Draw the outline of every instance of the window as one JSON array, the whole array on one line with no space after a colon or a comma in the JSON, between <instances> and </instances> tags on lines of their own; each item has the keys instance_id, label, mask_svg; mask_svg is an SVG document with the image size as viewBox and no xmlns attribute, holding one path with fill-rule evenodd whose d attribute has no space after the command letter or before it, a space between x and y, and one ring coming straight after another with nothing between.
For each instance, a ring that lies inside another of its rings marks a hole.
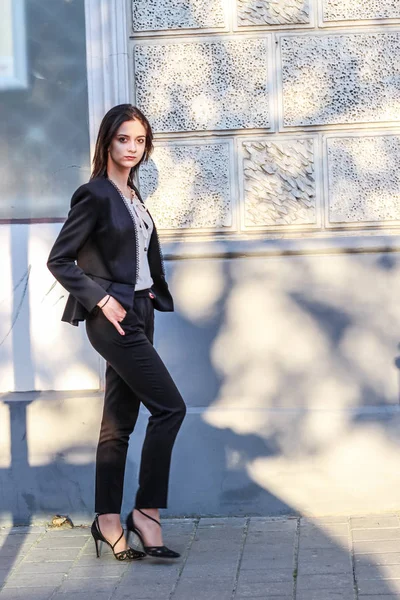
<instances>
[{"instance_id":1,"label":"window","mask_svg":"<svg viewBox=\"0 0 400 600\"><path fill-rule=\"evenodd\" d=\"M2 0L2 16L0 31L0 175L1 186L0 209L0 221L5 222L16 220L61 220L66 216L73 191L82 183L88 180L90 174L84 1L72 0Z\"/></svg>"}]
</instances>

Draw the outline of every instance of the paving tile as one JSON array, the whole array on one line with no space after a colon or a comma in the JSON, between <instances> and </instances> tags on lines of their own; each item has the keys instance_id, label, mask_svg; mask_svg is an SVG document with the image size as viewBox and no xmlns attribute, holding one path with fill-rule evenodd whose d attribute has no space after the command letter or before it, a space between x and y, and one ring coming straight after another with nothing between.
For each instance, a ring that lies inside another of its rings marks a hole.
<instances>
[{"instance_id":1,"label":"paving tile","mask_svg":"<svg viewBox=\"0 0 400 600\"><path fill-rule=\"evenodd\" d=\"M390 552L386 553L362 554L355 555L355 559L356 569L360 566L367 565L377 566L382 565L389 565L400 564L400 552Z\"/></svg>"},{"instance_id":2,"label":"paving tile","mask_svg":"<svg viewBox=\"0 0 400 600\"><path fill-rule=\"evenodd\" d=\"M264 582L292 582L293 578L294 568L287 568L289 569L272 570L266 569L258 570L240 569L239 579L238 579L240 583Z\"/></svg>"},{"instance_id":3,"label":"paving tile","mask_svg":"<svg viewBox=\"0 0 400 600\"><path fill-rule=\"evenodd\" d=\"M21 548L11 547L4 547L0 549L0 555L2 560L4 559L18 561L20 560L28 554L32 547L32 545L29 545Z\"/></svg>"},{"instance_id":4,"label":"paving tile","mask_svg":"<svg viewBox=\"0 0 400 600\"><path fill-rule=\"evenodd\" d=\"M300 528L308 525L313 524L319 527L323 527L325 525L337 523L335 524L339 524L348 523L349 518L346 516L342 516L337 516L313 517L302 517L300 520Z\"/></svg>"},{"instance_id":5,"label":"paving tile","mask_svg":"<svg viewBox=\"0 0 400 600\"><path fill-rule=\"evenodd\" d=\"M247 555L242 558L241 565L241 569L248 570L254 570L267 569L271 570L280 569L289 569L293 567L294 561L293 552L287 556L281 557L272 556L268 558L262 557L252 556Z\"/></svg>"},{"instance_id":6,"label":"paving tile","mask_svg":"<svg viewBox=\"0 0 400 600\"><path fill-rule=\"evenodd\" d=\"M371 594L366 595L362 594L358 596L358 600L399 600L400 596L397 594L381 594L375 595L377 594L369 595Z\"/></svg>"},{"instance_id":7,"label":"paving tile","mask_svg":"<svg viewBox=\"0 0 400 600\"><path fill-rule=\"evenodd\" d=\"M95 544L94 544L93 540L89 539L84 545L82 551L82 555L96 556ZM108 545L104 543L100 543L101 551L101 557L102 557L107 554L113 555L111 548Z\"/></svg>"},{"instance_id":8,"label":"paving tile","mask_svg":"<svg viewBox=\"0 0 400 600\"><path fill-rule=\"evenodd\" d=\"M220 578L212 580L207 580L200 578L192 578L194 579L180 580L179 582L173 596L173 600L231 600L233 590L234 582L232 579Z\"/></svg>"},{"instance_id":9,"label":"paving tile","mask_svg":"<svg viewBox=\"0 0 400 600\"><path fill-rule=\"evenodd\" d=\"M120 577L129 567L128 563L125 564L118 562L114 558L113 564L102 565L94 566L80 566L79 563L71 569L68 575L68 579L85 578L91 578L116 577Z\"/></svg>"},{"instance_id":10,"label":"paving tile","mask_svg":"<svg viewBox=\"0 0 400 600\"><path fill-rule=\"evenodd\" d=\"M298 566L298 570L299 576L307 575L326 574L331 574L352 573L352 565L350 556L346 557L341 557L338 559L329 561L317 560L313 560L311 559L299 561Z\"/></svg>"},{"instance_id":11,"label":"paving tile","mask_svg":"<svg viewBox=\"0 0 400 600\"><path fill-rule=\"evenodd\" d=\"M179 575L179 571L168 572L164 573L159 571L154 573L152 576L148 573L142 573L138 572L132 573L128 571L124 574L120 580L119 585L124 588L136 589L139 584L146 590L148 585L158 584L163 584L173 587L178 579Z\"/></svg>"},{"instance_id":12,"label":"paving tile","mask_svg":"<svg viewBox=\"0 0 400 600\"><path fill-rule=\"evenodd\" d=\"M8 535L0 535L0 546L1 548L7 545L15 546L19 546L23 543L33 543L46 534L38 532L16 533Z\"/></svg>"},{"instance_id":13,"label":"paving tile","mask_svg":"<svg viewBox=\"0 0 400 600\"><path fill-rule=\"evenodd\" d=\"M292 593L294 584L293 581L265 581L245 582L241 582L240 577L237 586L237 594L243 596L250 598L256 597L261 595L268 596L273 594L278 595L289 595Z\"/></svg>"},{"instance_id":14,"label":"paving tile","mask_svg":"<svg viewBox=\"0 0 400 600\"><path fill-rule=\"evenodd\" d=\"M233 527L238 528L243 528L245 524L247 519L243 517L229 517L219 518L200 518L198 528L208 527L212 526L214 527L218 527L218 529L223 530L225 527L229 529Z\"/></svg>"},{"instance_id":15,"label":"paving tile","mask_svg":"<svg viewBox=\"0 0 400 600\"><path fill-rule=\"evenodd\" d=\"M396 578L400 578L400 564L396 564L394 565L378 565L374 567L370 565L366 566L356 566L356 577L358 581L365 580L373 579Z\"/></svg>"},{"instance_id":16,"label":"paving tile","mask_svg":"<svg viewBox=\"0 0 400 600\"><path fill-rule=\"evenodd\" d=\"M229 592L225 590L212 590L204 592L201 588L199 589L180 589L174 592L173 596L173 600L231 600L232 596L232 592ZM168 595L164 598L160 598L157 600L169 600ZM141 598L141 600L149 600L146 598Z\"/></svg>"},{"instance_id":17,"label":"paving tile","mask_svg":"<svg viewBox=\"0 0 400 600\"><path fill-rule=\"evenodd\" d=\"M345 549L335 546L331 548L307 548L299 549L299 560L307 560L312 559L324 561L325 560L332 560L336 559L338 560L348 558L350 559L350 549L348 548Z\"/></svg>"},{"instance_id":18,"label":"paving tile","mask_svg":"<svg viewBox=\"0 0 400 600\"><path fill-rule=\"evenodd\" d=\"M330 537L322 533L317 534L304 536L300 533L299 546L300 550L309 548L322 549L343 549L347 550L349 542L348 536L340 536Z\"/></svg>"},{"instance_id":19,"label":"paving tile","mask_svg":"<svg viewBox=\"0 0 400 600\"><path fill-rule=\"evenodd\" d=\"M43 533L47 530L45 526L19 526L8 528L4 527L0 527L0 535L7 535L24 534Z\"/></svg>"},{"instance_id":20,"label":"paving tile","mask_svg":"<svg viewBox=\"0 0 400 600\"><path fill-rule=\"evenodd\" d=\"M295 532L297 528L297 519L272 519L261 517L252 517L249 522L248 531L250 534L254 531L265 531L269 532L276 531L282 531Z\"/></svg>"},{"instance_id":21,"label":"paving tile","mask_svg":"<svg viewBox=\"0 0 400 600\"><path fill-rule=\"evenodd\" d=\"M283 543L272 545L268 545L261 543L255 543L247 542L244 547L244 555L264 557L279 556L289 556L293 554L293 543Z\"/></svg>"},{"instance_id":22,"label":"paving tile","mask_svg":"<svg viewBox=\"0 0 400 600\"><path fill-rule=\"evenodd\" d=\"M191 550L187 558L186 565L190 565L192 564L201 566L205 566L210 564L210 552L205 550L201 551L197 551ZM236 565L239 557L239 547L232 553L225 553L222 555L217 556L213 556L213 564L222 566L220 568L227 567L232 565ZM146 558L146 562L148 562L155 559Z\"/></svg>"},{"instance_id":23,"label":"paving tile","mask_svg":"<svg viewBox=\"0 0 400 600\"><path fill-rule=\"evenodd\" d=\"M200 520L200 518L162 518L162 525L163 529L170 527L179 528L192 528L197 527Z\"/></svg>"},{"instance_id":24,"label":"paving tile","mask_svg":"<svg viewBox=\"0 0 400 600\"><path fill-rule=\"evenodd\" d=\"M71 559L70 561L46 562L39 563L29 562L24 561L19 567L16 572L17 572L18 576L27 576L33 574L67 573L70 569L74 563Z\"/></svg>"},{"instance_id":25,"label":"paving tile","mask_svg":"<svg viewBox=\"0 0 400 600\"><path fill-rule=\"evenodd\" d=\"M96 553L86 554L81 554L79 558L78 565L83 567L84 566L91 566L95 567L108 565L112 564L116 564L116 560L111 552L109 553L102 553L100 558L97 558Z\"/></svg>"},{"instance_id":26,"label":"paving tile","mask_svg":"<svg viewBox=\"0 0 400 600\"><path fill-rule=\"evenodd\" d=\"M212 539L216 538L225 540L231 537L235 537L243 535L244 527L232 527L228 528L227 526L223 528L205 527L197 527L196 532L195 539L199 538L202 539Z\"/></svg>"},{"instance_id":27,"label":"paving tile","mask_svg":"<svg viewBox=\"0 0 400 600\"><path fill-rule=\"evenodd\" d=\"M64 573L49 573L29 574L20 575L18 573L14 574L7 580L6 587L10 588L19 587L29 588L32 587L36 588L41 587L55 587L61 584L65 578Z\"/></svg>"},{"instance_id":28,"label":"paving tile","mask_svg":"<svg viewBox=\"0 0 400 600\"><path fill-rule=\"evenodd\" d=\"M383 528L359 529L353 530L352 535L354 541L367 540L367 541L384 540L400 540L400 527L398 528Z\"/></svg>"},{"instance_id":29,"label":"paving tile","mask_svg":"<svg viewBox=\"0 0 400 600\"><path fill-rule=\"evenodd\" d=\"M353 543L354 554L372 554L377 553L398 552L400 545L398 541L394 540L379 540L375 541L357 541Z\"/></svg>"},{"instance_id":30,"label":"paving tile","mask_svg":"<svg viewBox=\"0 0 400 600\"><path fill-rule=\"evenodd\" d=\"M50 537L61 536L64 538L69 537L91 537L91 532L89 527L73 527L75 528L64 530L50 530L52 529L46 531L46 536Z\"/></svg>"},{"instance_id":31,"label":"paving tile","mask_svg":"<svg viewBox=\"0 0 400 600\"><path fill-rule=\"evenodd\" d=\"M68 591L64 592L58 590L51 598L51 600L90 600L90 597L87 592L83 593L80 593ZM92 600L111 600L113 591L103 592L96 591L96 593ZM0 593L0 600L2 599ZM135 596L134 600L137 600ZM25 600L30 600L29 598Z\"/></svg>"},{"instance_id":32,"label":"paving tile","mask_svg":"<svg viewBox=\"0 0 400 600\"><path fill-rule=\"evenodd\" d=\"M360 594L383 594L392 594L397 593L400 597L400 579L390 579L386 580L382 579L372 579L368 580L363 580L361 581L357 580L357 587Z\"/></svg>"},{"instance_id":33,"label":"paving tile","mask_svg":"<svg viewBox=\"0 0 400 600\"><path fill-rule=\"evenodd\" d=\"M24 555L14 556L3 556L1 552L0 553L0 569L6 569L9 571L11 570L20 564L20 562L24 559Z\"/></svg>"},{"instance_id":34,"label":"paving tile","mask_svg":"<svg viewBox=\"0 0 400 600\"><path fill-rule=\"evenodd\" d=\"M0 543L0 557L7 557L25 555L32 548L36 545L40 537L41 536L35 535L26 536L20 535L13 535L9 537L1 536Z\"/></svg>"},{"instance_id":35,"label":"paving tile","mask_svg":"<svg viewBox=\"0 0 400 600\"><path fill-rule=\"evenodd\" d=\"M6 580L10 575L11 571L11 570L6 568L4 569L0 569L0 587L3 585Z\"/></svg>"},{"instance_id":36,"label":"paving tile","mask_svg":"<svg viewBox=\"0 0 400 600\"><path fill-rule=\"evenodd\" d=\"M306 589L309 590L315 590L332 589L337 593L339 588L353 587L353 575L350 573L330 574L302 575L298 577L297 586L297 591Z\"/></svg>"},{"instance_id":37,"label":"paving tile","mask_svg":"<svg viewBox=\"0 0 400 600\"><path fill-rule=\"evenodd\" d=\"M400 520L398 516L393 514L394 515L381 515L361 517L350 517L350 525L353 530L359 528L363 529L367 528L371 528L400 527Z\"/></svg>"},{"instance_id":38,"label":"paving tile","mask_svg":"<svg viewBox=\"0 0 400 600\"><path fill-rule=\"evenodd\" d=\"M296 593L296 600L356 600L355 595L353 590L341 590L338 594L337 590L305 590Z\"/></svg>"},{"instance_id":39,"label":"paving tile","mask_svg":"<svg viewBox=\"0 0 400 600\"><path fill-rule=\"evenodd\" d=\"M300 532L301 536L302 536L318 532L329 537L346 536L350 533L350 529L348 523L324 523L323 525L317 526L314 524L309 524L305 525L300 528Z\"/></svg>"},{"instance_id":40,"label":"paving tile","mask_svg":"<svg viewBox=\"0 0 400 600\"><path fill-rule=\"evenodd\" d=\"M173 524L175 523L183 526L187 524L195 524L201 519L198 517L177 517L161 516L163 525Z\"/></svg>"},{"instance_id":41,"label":"paving tile","mask_svg":"<svg viewBox=\"0 0 400 600\"><path fill-rule=\"evenodd\" d=\"M190 563L186 563L182 573L182 577L186 577L191 578L199 576L208 577L213 577L218 575L224 577L235 577L237 569L237 560L232 560L232 563L228 564L221 565L217 563L215 564L199 565L194 561Z\"/></svg>"},{"instance_id":42,"label":"paving tile","mask_svg":"<svg viewBox=\"0 0 400 600\"><path fill-rule=\"evenodd\" d=\"M49 549L42 548L38 548L34 547L27 554L24 562L33 562L37 563L44 562L57 562L64 561L75 560L79 553L81 549L79 548L67 548L57 549L57 551L49 551Z\"/></svg>"},{"instance_id":43,"label":"paving tile","mask_svg":"<svg viewBox=\"0 0 400 600\"><path fill-rule=\"evenodd\" d=\"M140 584L132 585L126 587L122 585L118 586L112 597L112 600L135 600L139 598L142 600L168 600L173 587L174 586L163 583L156 583ZM97 600L97 598L93 600Z\"/></svg>"},{"instance_id":44,"label":"paving tile","mask_svg":"<svg viewBox=\"0 0 400 600\"><path fill-rule=\"evenodd\" d=\"M242 548L242 541L241 537L232 537L229 539L221 540L215 539L211 541L206 539L202 539L198 538L193 540L190 549L190 553L202 553L206 552L210 555L211 554L218 559L232 554L232 551L240 546ZM168 540L169 545L172 546L169 542Z\"/></svg>"},{"instance_id":45,"label":"paving tile","mask_svg":"<svg viewBox=\"0 0 400 600\"><path fill-rule=\"evenodd\" d=\"M195 538L192 543L187 558L185 567L186 573L195 576L198 572L207 571L208 566L212 564L214 569L219 566L224 575L235 573L243 543L243 527L244 519L234 519L231 527L229 524L229 519L220 520L222 524L220 528L212 529L209 527L204 527L197 529Z\"/></svg>"},{"instance_id":46,"label":"paving tile","mask_svg":"<svg viewBox=\"0 0 400 600\"><path fill-rule=\"evenodd\" d=\"M259 596L251 596L256 600L260 599L265 600L292 600L293 598L292 594L283 596L281 595L275 595L268 594L268 597L266 597L265 593L264 593ZM245 595L236 594L235 596L235 600L249 600L249 596Z\"/></svg>"},{"instance_id":47,"label":"paving tile","mask_svg":"<svg viewBox=\"0 0 400 600\"><path fill-rule=\"evenodd\" d=\"M0 600L49 600L52 596L55 588L45 588L42 587L38 588L30 588L28 596L26 588L13 588L9 589L3 588L0 592Z\"/></svg>"},{"instance_id":48,"label":"paving tile","mask_svg":"<svg viewBox=\"0 0 400 600\"><path fill-rule=\"evenodd\" d=\"M66 536L60 535L59 531L56 535L46 535L37 543L35 547L38 548L59 549L64 548L81 548L88 542L88 537L80 535L76 536Z\"/></svg>"},{"instance_id":49,"label":"paving tile","mask_svg":"<svg viewBox=\"0 0 400 600\"><path fill-rule=\"evenodd\" d=\"M287 531L253 531L248 534L246 538L246 546L252 544L272 545L289 544L293 544L295 540L295 536L293 532Z\"/></svg>"},{"instance_id":50,"label":"paving tile","mask_svg":"<svg viewBox=\"0 0 400 600\"><path fill-rule=\"evenodd\" d=\"M93 579L84 578L76 579L72 579L66 578L58 592L62 594L76 592L82 593L86 592L93 595L94 600L98 591L103 593L114 590L119 581L119 577L107 577L109 578ZM74 594L73 598L75 598Z\"/></svg>"}]
</instances>

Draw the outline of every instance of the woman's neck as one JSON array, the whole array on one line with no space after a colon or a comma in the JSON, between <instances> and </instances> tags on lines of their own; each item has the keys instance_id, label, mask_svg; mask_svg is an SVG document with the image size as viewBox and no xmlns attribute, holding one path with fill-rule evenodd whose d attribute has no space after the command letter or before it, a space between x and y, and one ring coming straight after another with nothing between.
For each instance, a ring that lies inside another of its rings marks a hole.
<instances>
[{"instance_id":1,"label":"woman's neck","mask_svg":"<svg viewBox=\"0 0 400 600\"><path fill-rule=\"evenodd\" d=\"M121 191L125 192L129 189L128 180L130 173L130 169L121 169L117 168L114 164L108 164L107 167L107 177L113 181Z\"/></svg>"}]
</instances>

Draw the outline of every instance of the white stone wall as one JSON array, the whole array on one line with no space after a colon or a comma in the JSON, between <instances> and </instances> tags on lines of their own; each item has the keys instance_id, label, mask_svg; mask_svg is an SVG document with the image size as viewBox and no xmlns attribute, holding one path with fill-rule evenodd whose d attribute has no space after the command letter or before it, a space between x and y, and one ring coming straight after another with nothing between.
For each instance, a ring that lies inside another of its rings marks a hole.
<instances>
[{"instance_id":1,"label":"white stone wall","mask_svg":"<svg viewBox=\"0 0 400 600\"><path fill-rule=\"evenodd\" d=\"M212 0L206 3L195 0L161 1L133 0L130 38L132 98L149 117L156 135L156 149L150 165L141 172L141 186L160 228L169 237L183 236L188 240L201 234L234 235L235 239L281 235L286 238L300 231L304 237L355 231L368 236L398 225L400 192L398 138L400 131L400 3L396 0Z\"/></svg>"}]
</instances>

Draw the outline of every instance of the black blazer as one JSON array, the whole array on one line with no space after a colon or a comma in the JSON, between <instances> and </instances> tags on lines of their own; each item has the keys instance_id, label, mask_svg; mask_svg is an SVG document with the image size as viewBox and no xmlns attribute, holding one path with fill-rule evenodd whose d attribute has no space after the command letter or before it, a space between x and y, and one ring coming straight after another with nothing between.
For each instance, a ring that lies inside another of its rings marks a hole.
<instances>
[{"instance_id":1,"label":"black blazer","mask_svg":"<svg viewBox=\"0 0 400 600\"><path fill-rule=\"evenodd\" d=\"M49 255L47 265L52 274L70 294L61 320L77 325L82 321L96 308L97 304L106 294L110 294L118 300L127 311L134 305L134 292L138 274L138 243L136 226L131 214L122 197L111 182L105 177L97 177L77 189L72 198L70 211ZM157 230L153 221L154 228L150 240L148 251L148 258L151 275L154 282L152 289L155 296L154 307L161 311L174 311L173 300L168 288ZM139 191L134 188L141 202Z\"/></svg>"}]
</instances>

